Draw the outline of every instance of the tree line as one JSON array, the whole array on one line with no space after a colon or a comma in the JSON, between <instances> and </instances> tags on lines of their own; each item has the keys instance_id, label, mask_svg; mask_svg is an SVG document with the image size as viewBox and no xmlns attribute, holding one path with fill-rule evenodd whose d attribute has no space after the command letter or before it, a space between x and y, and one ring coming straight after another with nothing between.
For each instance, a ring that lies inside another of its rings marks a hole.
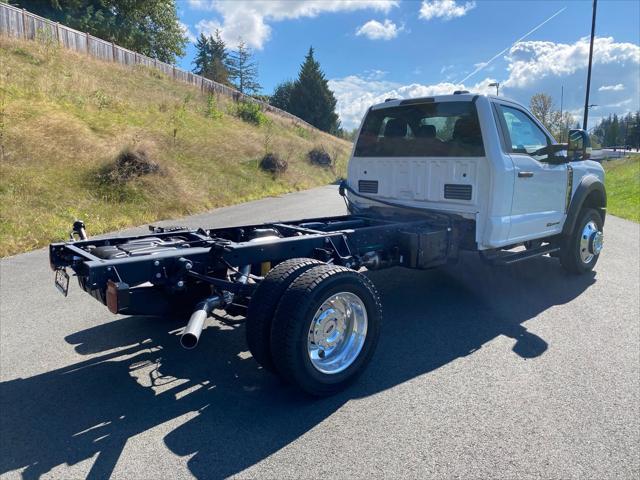
<instances>
[{"instance_id":1,"label":"tree line","mask_svg":"<svg viewBox=\"0 0 640 480\"><path fill-rule=\"evenodd\" d=\"M614 114L602 119L592 130L592 134L596 139L598 143L604 147L618 147L633 148L640 151L640 110L633 113L629 112L625 116Z\"/></svg>"}]
</instances>

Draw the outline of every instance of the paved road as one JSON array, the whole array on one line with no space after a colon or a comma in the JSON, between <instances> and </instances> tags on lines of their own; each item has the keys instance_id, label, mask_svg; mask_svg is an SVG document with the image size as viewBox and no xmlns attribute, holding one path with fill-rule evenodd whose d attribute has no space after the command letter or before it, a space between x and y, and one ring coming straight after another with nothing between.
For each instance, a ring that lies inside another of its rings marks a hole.
<instances>
[{"instance_id":1,"label":"paved road","mask_svg":"<svg viewBox=\"0 0 640 480\"><path fill-rule=\"evenodd\" d=\"M1 295L0 472L7 478L177 478L327 478L636 478L640 475L639 274L640 226L615 218L607 219L606 247L595 274L578 278L565 275L555 259L543 258L505 269L490 269L471 255L456 267L424 272L395 270L370 273L383 297L385 316L383 335L372 365L353 389L330 399L310 400L261 370L245 350L243 327L224 327L212 321L195 352L179 349L177 334L185 322L114 316L76 287L65 301L54 289L44 250L1 260ZM333 187L227 208L179 222L190 225L218 225L339 213L344 209Z\"/></svg>"}]
</instances>

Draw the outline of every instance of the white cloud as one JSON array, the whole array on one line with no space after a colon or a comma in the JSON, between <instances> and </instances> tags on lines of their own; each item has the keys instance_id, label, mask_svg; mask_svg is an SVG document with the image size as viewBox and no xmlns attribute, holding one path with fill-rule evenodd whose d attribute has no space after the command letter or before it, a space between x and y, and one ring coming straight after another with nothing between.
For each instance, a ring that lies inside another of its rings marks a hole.
<instances>
[{"instance_id":1,"label":"white cloud","mask_svg":"<svg viewBox=\"0 0 640 480\"><path fill-rule=\"evenodd\" d=\"M508 63L509 79L504 83L505 87L523 88L549 76L560 77L570 75L581 69L585 69L588 63L589 43L589 37L584 37L572 44L565 44L546 41L531 41L519 42L513 45L505 57ZM594 70L600 65L632 63L630 64L640 64L640 46L629 43L616 43L612 37L600 37L595 39L593 59Z\"/></svg>"},{"instance_id":2,"label":"white cloud","mask_svg":"<svg viewBox=\"0 0 640 480\"><path fill-rule=\"evenodd\" d=\"M402 26L398 27L397 25L388 19L384 19L384 23L375 20L371 20L359 27L356 31L356 36L364 36L372 40L389 40L394 38L403 30Z\"/></svg>"},{"instance_id":3,"label":"white cloud","mask_svg":"<svg viewBox=\"0 0 640 480\"><path fill-rule=\"evenodd\" d=\"M240 36L250 47L261 49L271 36L271 30L270 22L307 17L314 17L322 13L363 10L372 10L386 13L398 5L398 0L306 0L293 2L288 0L237 0L233 1L211 0L189 0L189 5L194 9L212 11L221 16L221 20L217 18L200 20L197 25L198 30L207 33L217 28L221 29L223 39L231 46L236 45Z\"/></svg>"},{"instance_id":4,"label":"white cloud","mask_svg":"<svg viewBox=\"0 0 640 480\"><path fill-rule=\"evenodd\" d=\"M495 79L486 79L475 85L466 86L449 82L442 82L435 84L423 84L415 83L407 85L390 81L368 79L366 75L351 75L340 79L333 79L329 81L329 85L337 100L337 112L344 127L348 129L357 127L368 107L374 104L383 102L386 98L409 98L448 94L452 93L456 90L466 89L479 93L494 93L494 87L487 87Z\"/></svg>"},{"instance_id":5,"label":"white cloud","mask_svg":"<svg viewBox=\"0 0 640 480\"><path fill-rule=\"evenodd\" d=\"M466 2L465 4L458 3L454 0L423 0L419 14L419 18L427 20L430 20L434 18L441 18L444 20L449 20L466 15L471 10L476 6L475 1Z\"/></svg>"},{"instance_id":6,"label":"white cloud","mask_svg":"<svg viewBox=\"0 0 640 480\"><path fill-rule=\"evenodd\" d=\"M368 80L380 80L386 76L389 72L387 71L382 70L378 69L372 69L370 70L365 70L364 73L364 77Z\"/></svg>"},{"instance_id":7,"label":"white cloud","mask_svg":"<svg viewBox=\"0 0 640 480\"><path fill-rule=\"evenodd\" d=\"M552 96L559 108L560 92L564 86L564 108L578 118L582 118L582 106L584 102L589 43L587 37L570 44L539 41L516 43L503 58L507 63L502 75L496 75L501 85L500 94L514 98L527 106L532 95L544 91ZM373 104L382 102L387 98L417 97L451 93L455 90L464 89L480 93L495 93L495 88L487 85L497 80L488 77L474 85L452 82L446 77L454 68L445 64L440 71L441 82L429 84L404 84L381 78L370 78L366 75L352 75L342 78L330 80L329 84L338 101L337 111L345 128L352 128L358 125L366 109ZM640 46L629 43L616 42L611 38L596 38L594 49L593 85L603 85L598 89L592 88L591 102L599 104L598 116L606 116L610 113L622 113L622 109L634 111L640 109ZM589 125L593 126L598 117L590 114ZM620 96L623 90L631 93Z\"/></svg>"},{"instance_id":8,"label":"white cloud","mask_svg":"<svg viewBox=\"0 0 640 480\"><path fill-rule=\"evenodd\" d=\"M180 27L190 42L195 43L196 39L195 35L193 34L188 26L182 22L178 22Z\"/></svg>"},{"instance_id":9,"label":"white cloud","mask_svg":"<svg viewBox=\"0 0 640 480\"><path fill-rule=\"evenodd\" d=\"M603 85L597 89L599 92L608 91L620 91L624 90L624 86L621 82L617 84L613 85Z\"/></svg>"}]
</instances>

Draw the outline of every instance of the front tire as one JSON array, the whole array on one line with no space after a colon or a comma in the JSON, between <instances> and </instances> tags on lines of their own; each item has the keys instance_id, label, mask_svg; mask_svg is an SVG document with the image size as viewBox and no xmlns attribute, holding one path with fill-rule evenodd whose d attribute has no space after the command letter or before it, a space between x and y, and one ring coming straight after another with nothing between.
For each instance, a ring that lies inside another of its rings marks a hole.
<instances>
[{"instance_id":1,"label":"front tire","mask_svg":"<svg viewBox=\"0 0 640 480\"><path fill-rule=\"evenodd\" d=\"M324 396L333 394L345 388L361 374L371 360L379 338L382 313L379 297L371 281L359 273L341 266L324 265L314 267L300 275L289 287L282 297L273 320L271 335L271 353L277 371L284 380L294 384L311 395Z\"/></svg>"},{"instance_id":2,"label":"front tire","mask_svg":"<svg viewBox=\"0 0 640 480\"><path fill-rule=\"evenodd\" d=\"M569 272L575 274L584 274L592 271L597 262L602 249L603 235L603 223L602 218L596 210L592 209L584 209L575 225L573 232L563 239L560 250L559 258L562 266Z\"/></svg>"}]
</instances>

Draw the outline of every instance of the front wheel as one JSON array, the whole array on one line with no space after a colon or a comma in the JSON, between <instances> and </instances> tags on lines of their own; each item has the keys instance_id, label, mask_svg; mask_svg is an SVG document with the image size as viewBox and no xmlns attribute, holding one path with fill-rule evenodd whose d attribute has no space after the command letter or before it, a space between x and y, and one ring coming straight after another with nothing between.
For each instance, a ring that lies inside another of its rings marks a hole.
<instances>
[{"instance_id":1,"label":"front wheel","mask_svg":"<svg viewBox=\"0 0 640 480\"><path fill-rule=\"evenodd\" d=\"M566 237L562 242L559 255L561 264L568 272L576 274L582 274L590 272L594 267L598 260L601 251L603 247L603 225L602 218L596 210L592 209L585 209L581 214L576 224L573 232Z\"/></svg>"},{"instance_id":2,"label":"front wheel","mask_svg":"<svg viewBox=\"0 0 640 480\"><path fill-rule=\"evenodd\" d=\"M381 318L381 304L377 293L371 281L355 271L339 266L324 265L311 268L298 277L289 287L282 297L273 320L271 335L271 353L277 371L284 380L295 384L307 393L319 396L331 395L345 388L365 369L372 357L379 337Z\"/></svg>"}]
</instances>

